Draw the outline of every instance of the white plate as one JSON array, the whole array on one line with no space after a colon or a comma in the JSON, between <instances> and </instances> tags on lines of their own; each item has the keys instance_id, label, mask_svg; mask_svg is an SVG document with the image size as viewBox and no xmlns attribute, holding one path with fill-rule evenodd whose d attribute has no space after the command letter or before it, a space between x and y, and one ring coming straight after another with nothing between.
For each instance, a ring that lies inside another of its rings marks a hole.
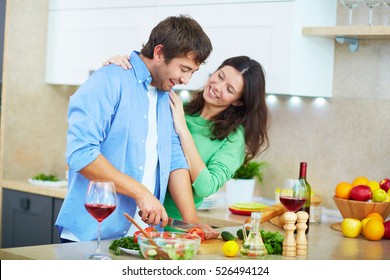
<instances>
[{"instance_id":1,"label":"white plate","mask_svg":"<svg viewBox=\"0 0 390 280\"><path fill-rule=\"evenodd\" d=\"M120 247L119 248L122 252L132 255L141 257L140 256L139 250L129 249L124 248Z\"/></svg>"},{"instance_id":2,"label":"white plate","mask_svg":"<svg viewBox=\"0 0 390 280\"><path fill-rule=\"evenodd\" d=\"M64 180L56 181L51 181L37 180L29 178L28 181L30 184L43 186L54 187L64 187L68 185L68 181Z\"/></svg>"},{"instance_id":3,"label":"white plate","mask_svg":"<svg viewBox=\"0 0 390 280\"><path fill-rule=\"evenodd\" d=\"M214 205L206 206L202 205L196 210L206 210L217 209L218 207L218 205Z\"/></svg>"}]
</instances>

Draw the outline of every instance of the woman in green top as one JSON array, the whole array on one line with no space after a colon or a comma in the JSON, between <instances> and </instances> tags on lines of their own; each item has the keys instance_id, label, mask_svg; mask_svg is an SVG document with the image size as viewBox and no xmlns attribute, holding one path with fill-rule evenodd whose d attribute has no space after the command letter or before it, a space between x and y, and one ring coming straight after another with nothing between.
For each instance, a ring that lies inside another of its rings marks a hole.
<instances>
[{"instance_id":1,"label":"woman in green top","mask_svg":"<svg viewBox=\"0 0 390 280\"><path fill-rule=\"evenodd\" d=\"M192 100L184 106L179 98L174 92L170 93L172 112L176 131L180 138L183 150L189 166L192 185L192 190L184 188L185 183L171 180L164 204L169 217L180 219L195 223L199 221L195 210L202 204L203 199L217 192L231 178L242 163L254 158L268 147L268 110L265 99L265 76L262 66L256 61L246 56L237 56L225 60L209 78L203 89L195 93ZM103 64L114 63L120 65L125 69L131 67L126 56L124 57L114 56ZM176 187L181 183L183 187Z\"/></svg>"}]
</instances>

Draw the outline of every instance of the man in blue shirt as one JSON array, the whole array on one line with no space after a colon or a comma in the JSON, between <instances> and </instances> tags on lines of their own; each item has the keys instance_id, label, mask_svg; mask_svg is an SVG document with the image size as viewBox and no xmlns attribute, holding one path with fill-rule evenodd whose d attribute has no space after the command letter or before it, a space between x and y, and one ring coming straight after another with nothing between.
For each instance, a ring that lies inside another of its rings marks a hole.
<instances>
[{"instance_id":1,"label":"man in blue shirt","mask_svg":"<svg viewBox=\"0 0 390 280\"><path fill-rule=\"evenodd\" d=\"M124 217L123 212L127 212L144 225L149 224L166 226L168 218L163 205L169 178L186 182L187 178L183 178L183 170L188 168L178 137L175 131L169 105L169 97L167 93L177 84L187 84L193 74L208 57L212 49L210 40L196 21L186 15L164 19L152 31L148 41L139 52L133 51L130 56L132 70L124 70L120 67L112 65L97 70L76 92L70 99L68 118L67 148L66 155L69 171L68 192L56 222L62 242L94 240L97 236L97 221L84 209L84 199L90 180L109 180L114 182L118 196L117 209L102 223L101 234L102 239L115 238L126 235L131 235L136 229ZM143 217L137 216L140 209Z\"/></svg>"}]
</instances>

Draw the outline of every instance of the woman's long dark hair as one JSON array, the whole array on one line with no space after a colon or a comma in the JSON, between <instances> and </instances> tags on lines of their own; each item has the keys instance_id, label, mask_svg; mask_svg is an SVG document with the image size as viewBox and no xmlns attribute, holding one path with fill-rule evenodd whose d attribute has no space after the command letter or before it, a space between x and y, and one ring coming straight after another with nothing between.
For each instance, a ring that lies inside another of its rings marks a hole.
<instances>
[{"instance_id":1,"label":"woman's long dark hair","mask_svg":"<svg viewBox=\"0 0 390 280\"><path fill-rule=\"evenodd\" d=\"M238 56L227 59L219 66L218 70L225 66L229 66L233 67L242 74L244 82L243 93L241 97L242 105L236 106L232 105L217 115L212 119L213 123L211 127L211 139L220 139L228 138L229 134L237 129L241 125L243 125L245 133L246 155L245 162L249 161L257 156L266 149L268 148L269 142L267 131L268 131L268 110L265 98L265 78L264 71L260 63L246 56ZM203 90L194 93L194 97L185 107L185 112L190 115L199 115L204 107Z\"/></svg>"}]
</instances>

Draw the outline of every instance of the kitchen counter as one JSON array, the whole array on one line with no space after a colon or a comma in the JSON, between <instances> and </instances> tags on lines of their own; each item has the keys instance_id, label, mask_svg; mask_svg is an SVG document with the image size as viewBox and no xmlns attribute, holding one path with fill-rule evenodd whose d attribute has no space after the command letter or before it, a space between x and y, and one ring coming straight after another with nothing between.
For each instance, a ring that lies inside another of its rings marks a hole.
<instances>
[{"instance_id":1,"label":"kitchen counter","mask_svg":"<svg viewBox=\"0 0 390 280\"><path fill-rule=\"evenodd\" d=\"M25 181L16 181L2 180L1 183L1 188L5 188L17 191L20 191L34 194L46 196L63 199L65 198L67 191L67 187L53 187L34 185L30 184L27 180Z\"/></svg>"},{"instance_id":2,"label":"kitchen counter","mask_svg":"<svg viewBox=\"0 0 390 280\"><path fill-rule=\"evenodd\" d=\"M331 229L329 225L339 221L332 218L326 220L321 224L311 224L308 236L308 255L297 257L285 257L278 255L268 255L263 259L270 260L286 260L290 259L309 260L368 260L372 259L377 260L390 260L390 240L372 241L368 241L364 237L352 238L347 238L342 236L341 232ZM92 242L85 242L47 245L11 248L0 249L0 260L10 259L19 260L28 259L51 260L81 260L85 259L87 255L94 252L96 248L96 241ZM140 257L126 254L119 256L115 256L108 249L111 240L103 240L101 243L101 249L103 253L108 254L115 260L141 259ZM220 252L210 254L198 255L194 258L197 260L213 260L242 259L239 254L234 258L227 258ZM285 232L283 230L268 222L261 225L264 230ZM227 230L235 234L240 226L218 228L219 231Z\"/></svg>"},{"instance_id":3,"label":"kitchen counter","mask_svg":"<svg viewBox=\"0 0 390 280\"><path fill-rule=\"evenodd\" d=\"M338 231L331 229L331 224L342 221L341 217L333 217L323 216L323 222L320 224L310 224L310 231L307 236L308 240L308 255L304 257L294 257L293 259L303 259L322 260L361 259L390 260L390 240L370 241L361 236L357 238L346 238ZM96 247L96 242L79 242L81 243L57 244L11 248L6 248L0 249L0 259L28 259L51 260L81 260L94 251ZM235 234L244 222L248 216L237 215L230 213L226 206L220 205L217 209L197 211L202 223L206 223L218 228L219 231L227 230ZM20 182L2 181L2 187L49 196L60 198L65 198L67 188L54 188L32 185L27 182ZM101 244L102 252L110 255L114 259L140 259L140 257L128 255L116 256L111 253L108 249L110 240L103 240ZM197 255L195 259L231 259L224 256L221 251L217 253L204 255ZM284 230L268 222L261 225L264 230L284 232ZM264 259L291 259L282 256L274 255L268 255ZM239 254L235 259L240 259Z\"/></svg>"}]
</instances>

